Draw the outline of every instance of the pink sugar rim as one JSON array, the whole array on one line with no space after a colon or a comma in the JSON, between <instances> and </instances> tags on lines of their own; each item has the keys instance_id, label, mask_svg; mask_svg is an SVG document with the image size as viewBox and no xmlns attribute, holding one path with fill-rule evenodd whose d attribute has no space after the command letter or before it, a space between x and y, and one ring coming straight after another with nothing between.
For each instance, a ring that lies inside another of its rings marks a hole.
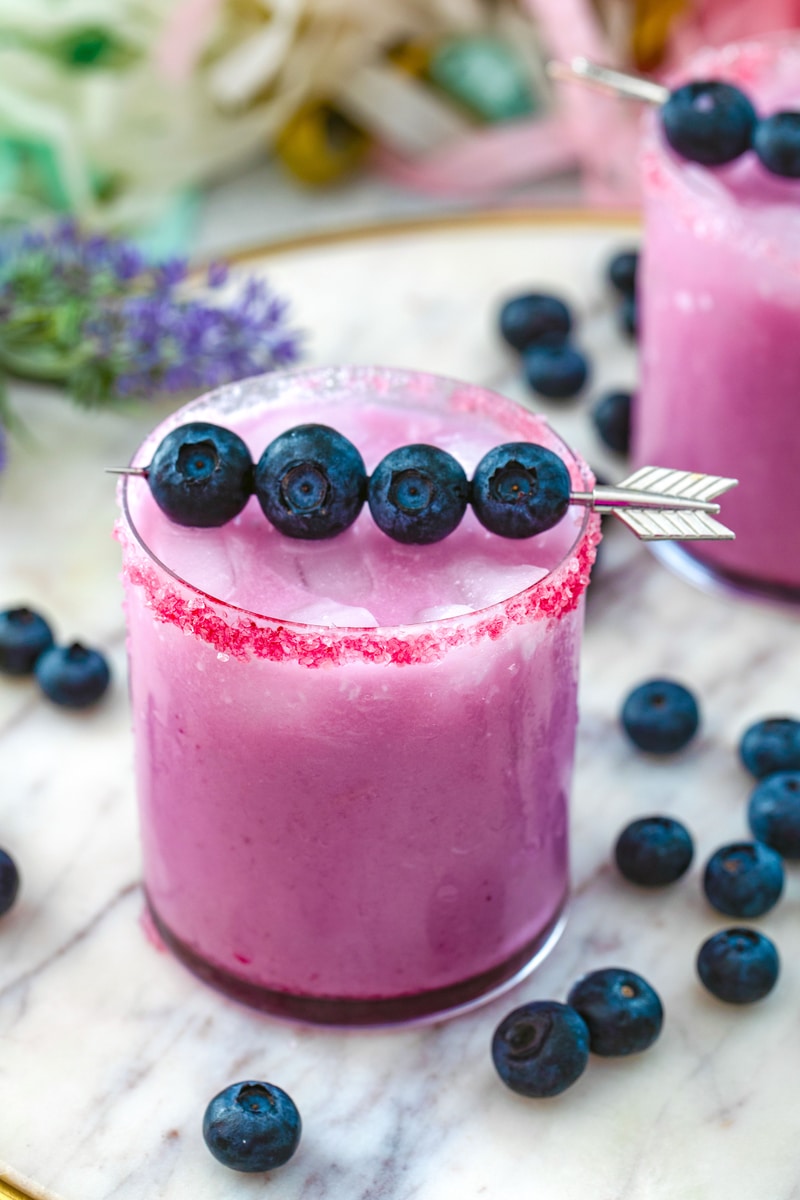
<instances>
[{"instance_id":1,"label":"pink sugar rim","mask_svg":"<svg viewBox=\"0 0 800 1200\"><path fill-rule=\"evenodd\" d=\"M355 661L403 665L438 661L452 648L488 639L497 640L511 627L547 618L556 620L575 610L588 583L601 535L599 514L592 513L579 543L561 564L538 582L515 596L467 616L468 626L458 617L449 618L427 625L407 625L354 632L347 629L302 625L260 617L226 604L226 609L237 617L235 625L215 610L220 602L196 589L191 599L181 595L179 589L165 586L155 567L128 563L123 569L123 579L144 590L147 604L158 621L172 624L212 646L219 653L242 661L252 657L274 661L294 661L309 668ZM118 521L114 534L124 547L127 537Z\"/></svg>"},{"instance_id":2,"label":"pink sugar rim","mask_svg":"<svg viewBox=\"0 0 800 1200\"><path fill-rule=\"evenodd\" d=\"M426 624L411 624L362 629L332 628L270 618L219 600L179 577L157 559L137 534L126 505L122 504L129 521L119 518L113 531L125 555L147 556L147 561L124 561L123 581L141 589L155 618L207 643L220 654L243 662L252 657L270 661L293 661L305 667L319 667L357 661L402 665L440 661L450 649L488 639L497 640L506 630L535 620L556 620L576 609L586 587L602 534L599 514L587 510L574 543L556 567L520 593L464 616L447 618ZM501 419L518 406L513 401L478 386L443 380L458 389L452 397L455 411L480 411ZM571 457L567 465L573 483L583 487L594 481L588 468L563 442L542 417L520 407L515 413L519 428L541 429L543 424ZM325 368L283 373L289 381L295 376L322 378ZM159 426L159 431L186 419L186 408ZM194 403L208 402L217 392ZM120 480L122 495L128 480Z\"/></svg>"}]
</instances>

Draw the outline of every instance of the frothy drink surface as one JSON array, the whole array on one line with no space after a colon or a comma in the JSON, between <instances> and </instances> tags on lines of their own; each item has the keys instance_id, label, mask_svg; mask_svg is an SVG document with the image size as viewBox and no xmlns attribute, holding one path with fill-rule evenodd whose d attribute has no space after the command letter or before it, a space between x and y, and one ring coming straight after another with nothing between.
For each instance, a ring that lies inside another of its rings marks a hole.
<instances>
[{"instance_id":1,"label":"frothy drink surface","mask_svg":"<svg viewBox=\"0 0 800 1200\"><path fill-rule=\"evenodd\" d=\"M425 546L402 545L377 528L366 506L353 526L333 539L310 542L286 537L269 524L254 497L240 516L219 529L190 529L172 524L158 509L144 482L129 490L133 520L152 552L186 582L228 603L267 616L304 623L357 627L423 622L482 609L529 587L556 565L574 542L583 513L572 508L559 525L534 539L501 539L481 526L469 508L457 530L441 542ZM344 403L321 415L319 405L293 403L239 416L228 424L245 439L255 461L272 439L292 426L309 422L329 423L358 446L369 473L386 453L404 444L423 442L443 448L454 456L470 476L484 452L510 437L499 424L477 414L445 415L414 408ZM536 439L553 444L552 435L542 426L535 427Z\"/></svg>"}]
</instances>

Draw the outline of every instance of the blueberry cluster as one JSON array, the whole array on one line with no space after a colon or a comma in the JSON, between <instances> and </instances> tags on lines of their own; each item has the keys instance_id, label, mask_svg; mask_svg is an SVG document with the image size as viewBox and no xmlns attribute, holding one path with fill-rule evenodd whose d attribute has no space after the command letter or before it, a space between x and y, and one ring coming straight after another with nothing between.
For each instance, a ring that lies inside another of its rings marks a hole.
<instances>
[{"instance_id":1,"label":"blueberry cluster","mask_svg":"<svg viewBox=\"0 0 800 1200\"><path fill-rule=\"evenodd\" d=\"M639 269L639 252L634 249L625 249L615 254L610 260L607 270L607 280L618 301L618 320L621 331L634 340L639 334L639 314L637 300L637 285Z\"/></svg>"},{"instance_id":2,"label":"blueberry cluster","mask_svg":"<svg viewBox=\"0 0 800 1200\"><path fill-rule=\"evenodd\" d=\"M681 157L708 167L718 167L734 161L750 149L754 150L762 165L773 174L790 179L800 179L800 112L784 111L760 118L746 95L739 89L727 83L712 80L690 82L673 92L661 108L661 123L667 142Z\"/></svg>"},{"instance_id":3,"label":"blueberry cluster","mask_svg":"<svg viewBox=\"0 0 800 1200\"><path fill-rule=\"evenodd\" d=\"M784 858L800 858L800 722L787 716L759 721L747 729L740 741L739 754L744 765L759 781L748 804L748 821L754 840L722 845L706 860L701 884L707 901L720 913L744 920L763 916L776 905L784 890ZM779 973L779 956L772 941L757 930L737 926L714 935L699 948L696 965L700 980L713 995L730 1003L745 1004L761 999L773 989ZM632 883L650 888L672 884L686 873L694 857L693 839L683 824L671 817L656 814L633 821L619 834L613 854L620 873ZM636 746L658 755L676 752L688 744L699 726L699 707L689 690L673 681L653 680L639 686L627 697L622 710L622 725Z\"/></svg>"},{"instance_id":4,"label":"blueberry cluster","mask_svg":"<svg viewBox=\"0 0 800 1200\"><path fill-rule=\"evenodd\" d=\"M499 313L499 331L506 343L521 356L523 372L528 383L534 391L550 399L565 399L574 397L583 389L591 373L587 357L571 342L574 320L570 307L561 297L539 292L516 296L504 303Z\"/></svg>"},{"instance_id":5,"label":"blueberry cluster","mask_svg":"<svg viewBox=\"0 0 800 1200\"><path fill-rule=\"evenodd\" d=\"M477 519L491 532L509 538L527 538L543 532L561 521L569 505L571 481L566 466L556 454L539 444L516 442L495 447L483 457L469 481L461 465L445 450L425 444L404 445L385 456L369 477L358 449L339 432L320 424L299 425L279 435L266 448L254 466L244 441L230 430L204 422L192 422L174 429L161 441L146 472L153 499L172 522L187 526L218 527L239 514L253 493L267 519L284 535L309 541L336 537L353 523L366 502L379 529L398 542L424 545L442 540L458 526L470 502Z\"/></svg>"},{"instance_id":6,"label":"blueberry cluster","mask_svg":"<svg viewBox=\"0 0 800 1200\"><path fill-rule=\"evenodd\" d=\"M588 1063L590 1052L600 1056L626 1056L646 1050L659 1036L663 1022L663 1006L657 993L646 980L632 971L614 967L593 971L576 982L570 989L566 1003L549 1000L534 1001L516 1008L502 1020L495 1031L491 1046L492 1059L500 1077L511 1090L528 1097L546 1098L561 1094L582 1075Z\"/></svg>"},{"instance_id":7,"label":"blueberry cluster","mask_svg":"<svg viewBox=\"0 0 800 1200\"><path fill-rule=\"evenodd\" d=\"M571 987L565 1003L543 999L520 1006L507 1015L494 1032L491 1049L494 1065L504 1084L521 1095L538 1098L557 1096L584 1074L591 1053L602 1056L630 1055L649 1048L660 1034L664 1010L657 992L639 974L620 968L603 968L587 975ZM747 729L740 742L740 755L744 764L759 781L748 806L749 824L755 840L722 846L710 856L703 872L703 890L711 905L727 915L747 919L762 915L771 909L782 894L784 877L782 856L800 858L800 722L784 717L761 721ZM768 995L777 981L781 964L774 943L758 930L738 925L710 936L697 951L696 968L701 983L718 999L737 1005L752 1003ZM640 684L627 698L622 709L622 726L636 746L656 755L674 754L688 745L700 726L700 709L691 691L675 681L659 679ZM671 885L686 874L694 858L694 841L682 822L662 814L635 819L619 835L614 850L616 865L627 881L651 889Z\"/></svg>"},{"instance_id":8,"label":"blueberry cluster","mask_svg":"<svg viewBox=\"0 0 800 1200\"><path fill-rule=\"evenodd\" d=\"M51 626L46 619L25 605L0 612L0 673L15 676L33 675L44 695L57 705L73 709L83 709L97 702L107 690L110 682L110 671L107 661L100 651L88 647L77 641L65 646L56 646Z\"/></svg>"},{"instance_id":9,"label":"blueberry cluster","mask_svg":"<svg viewBox=\"0 0 800 1200\"><path fill-rule=\"evenodd\" d=\"M569 306L562 298L541 291L512 297L501 306L498 321L500 334L506 343L520 355L526 380L535 392L550 399L567 399L578 395L590 378L591 368L586 356L573 345L570 338L575 322ZM592 409L591 418L599 437L608 448L620 455L629 451L632 409L635 398L630 391L615 389L601 396ZM626 249L614 255L607 268L607 279L619 302L619 324L623 333L634 339L638 331L636 288L639 255L636 250Z\"/></svg>"}]
</instances>

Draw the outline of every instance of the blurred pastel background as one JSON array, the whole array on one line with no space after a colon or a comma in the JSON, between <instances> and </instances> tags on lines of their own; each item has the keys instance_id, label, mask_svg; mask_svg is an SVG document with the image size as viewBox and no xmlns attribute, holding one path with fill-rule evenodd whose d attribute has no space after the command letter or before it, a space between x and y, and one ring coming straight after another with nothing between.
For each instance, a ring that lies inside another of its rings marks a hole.
<instances>
[{"instance_id":1,"label":"blurred pastel background","mask_svg":"<svg viewBox=\"0 0 800 1200\"><path fill-rule=\"evenodd\" d=\"M701 45L800 25L800 0L406 0L57 0L5 0L0 11L0 221L26 222L55 214L75 214L88 228L136 235L159 253L214 252L315 227L357 223L432 209L525 203L629 206L636 203L636 107L566 86L554 91L544 75L547 57L580 54L659 77Z\"/></svg>"}]
</instances>

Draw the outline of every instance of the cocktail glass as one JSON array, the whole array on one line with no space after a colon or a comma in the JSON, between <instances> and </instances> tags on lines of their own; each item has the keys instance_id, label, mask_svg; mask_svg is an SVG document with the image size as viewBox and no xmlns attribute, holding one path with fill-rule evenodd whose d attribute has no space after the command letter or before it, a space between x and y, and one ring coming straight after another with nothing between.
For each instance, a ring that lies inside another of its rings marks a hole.
<instances>
[{"instance_id":1,"label":"cocktail glass","mask_svg":"<svg viewBox=\"0 0 800 1200\"><path fill-rule=\"evenodd\" d=\"M740 486L726 501L726 518L736 533L736 541L662 545L666 559L695 581L797 601L800 594L800 180L781 179L764 168L752 151L723 168L712 169L678 158L661 135L657 111L648 115L643 160L645 240L638 287L641 322L642 377L633 429L633 453L636 463L667 462L675 467L739 478ZM762 116L784 109L800 110L800 35L793 33L699 53L679 79L721 79L746 91Z\"/></svg>"},{"instance_id":2,"label":"cocktail glass","mask_svg":"<svg viewBox=\"0 0 800 1200\"><path fill-rule=\"evenodd\" d=\"M284 537L267 523L254 498L236 520L216 531L172 526L156 507L143 478L126 477L120 485L125 599L144 881L149 911L162 939L193 972L227 993L265 1011L317 1022L368 1024L413 1020L471 1005L522 978L552 945L562 926L568 891L568 804L577 718L576 693L584 592L599 535L597 516L575 506L551 532L521 542L498 538L480 527L470 511L450 538L431 546L402 546L380 533L366 508L351 529L327 542L302 542ZM357 444L370 471L389 449L417 440L443 445L470 471L490 446L513 440L542 441L564 458L576 489L592 485L588 470L542 421L515 403L480 388L414 372L353 367L268 376L223 388L187 406L154 431L133 459L145 466L166 431L190 420L209 420L238 430L256 458L277 433L309 419L334 426Z\"/></svg>"}]
</instances>

